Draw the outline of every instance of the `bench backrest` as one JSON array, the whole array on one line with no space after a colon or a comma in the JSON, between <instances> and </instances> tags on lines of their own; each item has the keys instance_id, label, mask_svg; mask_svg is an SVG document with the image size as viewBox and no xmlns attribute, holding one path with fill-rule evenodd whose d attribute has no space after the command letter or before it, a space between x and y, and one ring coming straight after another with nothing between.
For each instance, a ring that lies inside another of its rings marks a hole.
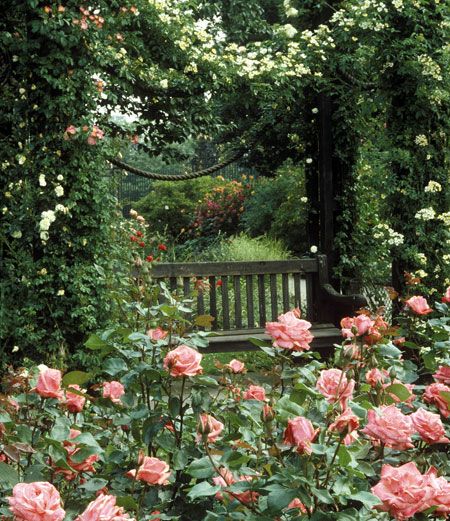
<instances>
[{"instance_id":1,"label":"bench backrest","mask_svg":"<svg viewBox=\"0 0 450 521\"><path fill-rule=\"evenodd\" d=\"M152 277L165 282L170 290L186 297L194 297L194 312L198 315L211 315L214 319L209 329L216 331L224 331L263 328L267 320L276 320L279 314L298 306L302 311L302 316L313 322L318 322L317 289L324 274L320 258L303 258L295 260L275 261L184 263L165 263L157 265L152 269Z\"/></svg>"}]
</instances>

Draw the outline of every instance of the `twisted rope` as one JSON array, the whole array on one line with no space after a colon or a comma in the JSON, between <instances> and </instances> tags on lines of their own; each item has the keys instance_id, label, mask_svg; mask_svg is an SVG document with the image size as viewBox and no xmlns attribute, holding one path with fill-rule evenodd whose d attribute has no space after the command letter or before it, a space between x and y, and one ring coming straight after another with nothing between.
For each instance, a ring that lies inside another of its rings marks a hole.
<instances>
[{"instance_id":1,"label":"twisted rope","mask_svg":"<svg viewBox=\"0 0 450 521\"><path fill-rule=\"evenodd\" d=\"M245 151L241 150L233 155L228 159L205 169L193 172L173 175L169 174L163 174L146 171L128 164L118 159L109 159L110 163L126 171L145 178L150 179L164 181L176 181L196 179L197 178L210 175L222 169L236 161L244 155Z\"/></svg>"}]
</instances>

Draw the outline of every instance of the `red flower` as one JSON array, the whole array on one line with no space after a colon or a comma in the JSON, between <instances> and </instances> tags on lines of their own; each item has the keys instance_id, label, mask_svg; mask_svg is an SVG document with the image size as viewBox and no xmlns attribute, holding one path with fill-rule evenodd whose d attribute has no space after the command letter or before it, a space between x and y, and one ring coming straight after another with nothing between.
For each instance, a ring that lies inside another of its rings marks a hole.
<instances>
[{"instance_id":1,"label":"red flower","mask_svg":"<svg viewBox=\"0 0 450 521\"><path fill-rule=\"evenodd\" d=\"M146 258L146 261L149 262L153 262L154 259L152 255L148 255Z\"/></svg>"},{"instance_id":2,"label":"red flower","mask_svg":"<svg viewBox=\"0 0 450 521\"><path fill-rule=\"evenodd\" d=\"M159 244L158 246L158 250L163 251L167 251L167 246L163 244Z\"/></svg>"},{"instance_id":3,"label":"red flower","mask_svg":"<svg viewBox=\"0 0 450 521\"><path fill-rule=\"evenodd\" d=\"M130 238L131 243L132 242L137 242L138 239L136 238L138 237L132 236Z\"/></svg>"},{"instance_id":4,"label":"red flower","mask_svg":"<svg viewBox=\"0 0 450 521\"><path fill-rule=\"evenodd\" d=\"M143 237L143 232L139 230L136 232L136 236L139 237Z\"/></svg>"},{"instance_id":5,"label":"red flower","mask_svg":"<svg viewBox=\"0 0 450 521\"><path fill-rule=\"evenodd\" d=\"M221 287L223 284L223 283L222 279L219 279L216 284L217 287Z\"/></svg>"},{"instance_id":6,"label":"red flower","mask_svg":"<svg viewBox=\"0 0 450 521\"><path fill-rule=\"evenodd\" d=\"M139 246L141 247L145 247L145 242L141 241L140 243L139 241Z\"/></svg>"}]
</instances>

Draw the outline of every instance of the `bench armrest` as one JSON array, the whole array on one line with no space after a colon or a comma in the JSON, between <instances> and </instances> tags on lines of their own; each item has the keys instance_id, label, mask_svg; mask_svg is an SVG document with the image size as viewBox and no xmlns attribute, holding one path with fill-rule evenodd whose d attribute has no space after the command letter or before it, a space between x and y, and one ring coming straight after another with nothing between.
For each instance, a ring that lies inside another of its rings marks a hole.
<instances>
[{"instance_id":1,"label":"bench armrest","mask_svg":"<svg viewBox=\"0 0 450 521\"><path fill-rule=\"evenodd\" d=\"M340 294L328 283L320 285L320 309L318 310L321 322L330 322L336 325L336 327L340 327L340 322L343 317L348 316L352 316L358 309L369 306L365 296L359 294L347 295Z\"/></svg>"}]
</instances>

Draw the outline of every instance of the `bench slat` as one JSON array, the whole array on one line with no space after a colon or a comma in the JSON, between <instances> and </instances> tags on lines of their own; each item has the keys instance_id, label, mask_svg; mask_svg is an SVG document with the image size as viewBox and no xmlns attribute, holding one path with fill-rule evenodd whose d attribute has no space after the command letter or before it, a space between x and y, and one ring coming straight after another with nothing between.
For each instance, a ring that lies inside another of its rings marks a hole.
<instances>
[{"instance_id":1,"label":"bench slat","mask_svg":"<svg viewBox=\"0 0 450 521\"><path fill-rule=\"evenodd\" d=\"M289 277L287 273L283 273L282 276L282 292L283 308L283 312L285 313L290 310L289 299Z\"/></svg>"},{"instance_id":2,"label":"bench slat","mask_svg":"<svg viewBox=\"0 0 450 521\"><path fill-rule=\"evenodd\" d=\"M209 314L214 318L212 322L212 330L217 329L218 322L217 321L217 302L216 281L216 277L212 276L209 278L210 290L210 294L209 298L210 302Z\"/></svg>"},{"instance_id":3,"label":"bench slat","mask_svg":"<svg viewBox=\"0 0 450 521\"><path fill-rule=\"evenodd\" d=\"M222 279L222 302L223 324L223 330L230 330L230 320L229 303L228 280L228 276L223 274Z\"/></svg>"},{"instance_id":4,"label":"bench slat","mask_svg":"<svg viewBox=\"0 0 450 521\"><path fill-rule=\"evenodd\" d=\"M295 301L294 303L294 307L297 308L301 309L301 283L300 274L296 273L293 275L294 279L294 297Z\"/></svg>"},{"instance_id":5,"label":"bench slat","mask_svg":"<svg viewBox=\"0 0 450 521\"><path fill-rule=\"evenodd\" d=\"M248 327L252 329L255 325L254 318L254 314L253 291L253 275L246 275L246 283L247 311L247 315Z\"/></svg>"},{"instance_id":6,"label":"bench slat","mask_svg":"<svg viewBox=\"0 0 450 521\"><path fill-rule=\"evenodd\" d=\"M265 277L263 273L258 276L258 291L259 313L259 321L260 327L265 327L266 320L266 306L265 283Z\"/></svg>"},{"instance_id":7,"label":"bench slat","mask_svg":"<svg viewBox=\"0 0 450 521\"><path fill-rule=\"evenodd\" d=\"M233 276L234 300L235 324L236 328L242 328L242 309L241 294L240 277L237 275Z\"/></svg>"},{"instance_id":8,"label":"bench slat","mask_svg":"<svg viewBox=\"0 0 450 521\"><path fill-rule=\"evenodd\" d=\"M307 320L312 321L314 317L314 311L313 306L314 308L313 291L313 277L310 273L306 274L306 298L307 302L306 317Z\"/></svg>"},{"instance_id":9,"label":"bench slat","mask_svg":"<svg viewBox=\"0 0 450 521\"><path fill-rule=\"evenodd\" d=\"M271 304L271 315L272 321L276 321L278 316L277 289L277 279L276 274L271 273L273 274L270 274L270 282Z\"/></svg>"},{"instance_id":10,"label":"bench slat","mask_svg":"<svg viewBox=\"0 0 450 521\"><path fill-rule=\"evenodd\" d=\"M198 315L203 315L205 314L204 295L203 290L201 286L199 286L197 298L197 311ZM198 281L202 281L202 277L198 277L197 279ZM202 327L198 328L201 329L205 329Z\"/></svg>"}]
</instances>

